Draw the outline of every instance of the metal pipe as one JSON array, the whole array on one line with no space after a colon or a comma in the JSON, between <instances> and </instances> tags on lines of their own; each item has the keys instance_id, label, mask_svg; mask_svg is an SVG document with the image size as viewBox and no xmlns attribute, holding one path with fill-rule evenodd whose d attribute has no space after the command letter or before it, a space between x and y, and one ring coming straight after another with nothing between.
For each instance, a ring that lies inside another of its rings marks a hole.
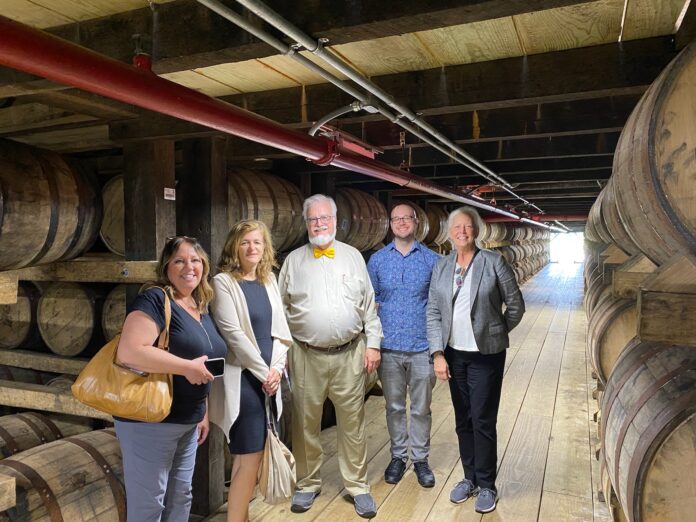
<instances>
[{"instance_id":1,"label":"metal pipe","mask_svg":"<svg viewBox=\"0 0 696 522\"><path fill-rule=\"evenodd\" d=\"M537 223L541 221L550 221L573 222L587 221L588 215L587 213L580 213L576 214L546 214L539 216L531 216L531 220ZM485 218L485 221L490 222L503 222L516 221L503 216L497 215Z\"/></svg>"},{"instance_id":2,"label":"metal pipe","mask_svg":"<svg viewBox=\"0 0 696 522\"><path fill-rule=\"evenodd\" d=\"M393 96L389 94L342 60L324 48L322 40L316 41L285 19L279 14L259 0L235 0L240 4L256 15L281 31L305 48L321 58L335 69L381 100L404 117L444 144L470 162L467 167L490 181L494 181L502 185L503 189L518 197L512 190L512 185L476 159L455 143L425 121L407 107L395 100ZM527 204L542 212L540 208L521 198Z\"/></svg>"},{"instance_id":3,"label":"metal pipe","mask_svg":"<svg viewBox=\"0 0 696 522\"><path fill-rule=\"evenodd\" d=\"M291 58L319 75L363 104L363 108L373 107L390 121L398 125L436 149L443 154L460 163L490 181L499 185L506 191L527 205L537 209L541 212L540 208L513 192L509 183L488 169L496 178L479 171L452 151L451 144L456 148L460 148L450 142L450 148L446 147L404 120L401 115L395 114L373 100L367 95L355 89L349 84L300 54L292 47L259 28L251 24L235 11L215 0L197 0L197 1L274 48L282 54ZM281 20L278 14L267 8L268 13L273 13ZM471 158L462 148L461 152L469 158ZM443 137L439 132L430 127L436 133ZM306 42L314 41L307 37Z\"/></svg>"},{"instance_id":4,"label":"metal pipe","mask_svg":"<svg viewBox=\"0 0 696 522\"><path fill-rule=\"evenodd\" d=\"M358 100L346 106L342 107L335 110L323 117L319 120L312 126L308 132L309 136L315 136L321 127L336 118L350 112L357 112L362 110L362 105Z\"/></svg>"},{"instance_id":5,"label":"metal pipe","mask_svg":"<svg viewBox=\"0 0 696 522\"><path fill-rule=\"evenodd\" d=\"M335 142L289 129L276 122L128 65L41 31L0 16L0 64L143 108L216 129L220 131L261 143L305 157L317 163L333 165L460 202L519 220L517 215L468 197L462 194L381 162L344 152L338 153L335 149Z\"/></svg>"}]
</instances>

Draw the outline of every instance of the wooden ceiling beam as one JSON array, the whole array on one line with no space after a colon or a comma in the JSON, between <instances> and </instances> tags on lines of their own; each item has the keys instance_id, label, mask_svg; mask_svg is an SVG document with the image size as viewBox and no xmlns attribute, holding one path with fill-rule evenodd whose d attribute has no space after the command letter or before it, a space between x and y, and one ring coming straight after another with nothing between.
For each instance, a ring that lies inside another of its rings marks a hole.
<instances>
[{"instance_id":1,"label":"wooden ceiling beam","mask_svg":"<svg viewBox=\"0 0 696 522\"><path fill-rule=\"evenodd\" d=\"M194 0L181 0L157 5L157 33L153 35L153 14L149 7L47 29L47 32L124 62L130 62L135 48L133 34L150 35L154 40L154 71L161 74L212 66L276 55L276 51ZM274 0L273 8L310 35L329 39L331 45L342 44L509 16L581 3L582 0L441 0L434 1L412 0L356 0L348 2L300 2L296 0ZM8 92L21 92L30 88L21 83L34 83L36 78L25 74L13 74L6 69L0 69L0 97L18 94L2 94ZM231 1L226 3L241 13L242 9ZM60 88L55 84L46 84L41 88L48 89Z\"/></svg>"}]
</instances>

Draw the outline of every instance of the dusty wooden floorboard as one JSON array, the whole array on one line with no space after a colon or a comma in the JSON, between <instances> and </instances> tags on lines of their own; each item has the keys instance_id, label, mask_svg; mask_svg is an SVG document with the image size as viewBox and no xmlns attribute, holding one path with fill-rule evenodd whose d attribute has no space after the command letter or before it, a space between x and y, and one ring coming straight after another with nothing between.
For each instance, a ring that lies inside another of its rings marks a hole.
<instances>
[{"instance_id":1,"label":"dusty wooden floorboard","mask_svg":"<svg viewBox=\"0 0 696 522\"><path fill-rule=\"evenodd\" d=\"M594 385L585 351L586 319L582 306L582 266L549 265L522 287L528 311L520 324L511 334L498 423L499 492L500 498L497 511L483 516L475 512L473 499L458 506L449 502L450 490L463 476L458 450L450 398L447 383L438 383L433 394L433 423L430 462L436 476L436 486L431 489L420 488L410 465L400 483L395 486L383 482L383 472L390 459L389 439L386 428L383 397L371 397L366 412L366 427L368 438L369 479L379 510L376 520L393 521L532 521L605 522L610 519L605 505L598 500L599 469L594 453L597 442L597 426L592 417L598 406L592 396ZM322 494L309 512L299 515L290 512L288 503L278 506L267 506L258 498L251 503L250 520L291 522L306 520L328 521L359 520L345 494L338 472L334 427L322 433L325 455L322 471L324 482ZM224 508L208 521L224 522Z\"/></svg>"}]
</instances>

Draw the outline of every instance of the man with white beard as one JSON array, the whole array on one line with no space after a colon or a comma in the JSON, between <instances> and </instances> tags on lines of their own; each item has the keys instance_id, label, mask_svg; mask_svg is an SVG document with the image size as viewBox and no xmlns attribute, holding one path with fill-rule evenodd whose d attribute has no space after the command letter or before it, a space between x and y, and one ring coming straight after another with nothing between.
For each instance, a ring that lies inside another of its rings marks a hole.
<instances>
[{"instance_id":1,"label":"man with white beard","mask_svg":"<svg viewBox=\"0 0 696 522\"><path fill-rule=\"evenodd\" d=\"M339 467L346 490L352 496L357 514L365 519L376 516L377 509L367 481L367 461L364 422L364 393L366 374L375 371L379 365L382 330L376 309L374 293L363 258L355 248L335 240L336 226L336 204L332 198L317 193L304 201L303 212L310 243L290 252L283 265L278 280L289 326L295 342L288 361L292 382L292 430L293 450L297 465L297 490L293 496L291 510L299 514L310 509L321 490L320 468L322 461L322 450L319 437L323 404L327 397L332 401L336 412Z\"/></svg>"}]
</instances>

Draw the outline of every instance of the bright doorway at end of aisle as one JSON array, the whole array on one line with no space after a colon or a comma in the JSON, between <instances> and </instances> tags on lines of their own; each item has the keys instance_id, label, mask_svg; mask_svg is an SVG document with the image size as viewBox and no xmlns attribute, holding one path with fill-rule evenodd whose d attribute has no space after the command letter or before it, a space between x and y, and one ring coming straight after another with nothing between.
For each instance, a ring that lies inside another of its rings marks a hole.
<instances>
[{"instance_id":1,"label":"bright doorway at end of aisle","mask_svg":"<svg viewBox=\"0 0 696 522\"><path fill-rule=\"evenodd\" d=\"M582 263L585 257L584 250L584 236L582 232L574 232L572 233L558 234L550 240L550 259L551 263L569 264Z\"/></svg>"}]
</instances>

